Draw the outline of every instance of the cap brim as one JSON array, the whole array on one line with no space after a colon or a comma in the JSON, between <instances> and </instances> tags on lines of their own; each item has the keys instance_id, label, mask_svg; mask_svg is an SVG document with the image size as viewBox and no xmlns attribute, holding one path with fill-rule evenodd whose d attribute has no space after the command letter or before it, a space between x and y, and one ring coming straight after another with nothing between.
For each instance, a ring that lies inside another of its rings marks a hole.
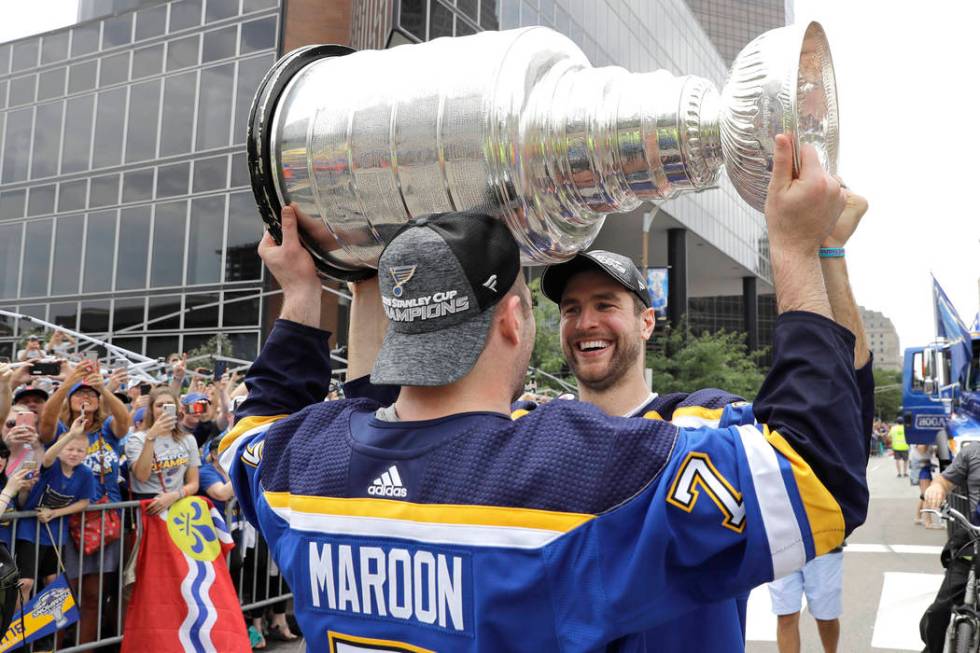
<instances>
[{"instance_id":1,"label":"cap brim","mask_svg":"<svg viewBox=\"0 0 980 653\"><path fill-rule=\"evenodd\" d=\"M432 332L410 334L398 332L389 326L371 374L371 383L378 385L420 386L438 386L447 385L464 377L472 368L483 350L494 312L491 307L473 318L462 323Z\"/></svg>"},{"instance_id":2,"label":"cap brim","mask_svg":"<svg viewBox=\"0 0 980 653\"><path fill-rule=\"evenodd\" d=\"M651 306L648 293L639 291L601 263L590 257L588 252L583 252L566 262L547 267L542 274L540 287L544 296L559 305L566 286L571 277L583 271L592 270L601 272L620 285L627 291L638 297L647 309Z\"/></svg>"},{"instance_id":3,"label":"cap brim","mask_svg":"<svg viewBox=\"0 0 980 653\"><path fill-rule=\"evenodd\" d=\"M608 274L597 262L580 253L568 261L547 267L542 274L540 286L542 293L550 300L556 304L560 304L564 290L570 278L576 274L585 270L596 270Z\"/></svg>"},{"instance_id":4,"label":"cap brim","mask_svg":"<svg viewBox=\"0 0 980 653\"><path fill-rule=\"evenodd\" d=\"M31 389L29 390L25 390L15 394L14 401L18 401L23 398L28 396L35 395L41 397L46 401L50 395L46 391L39 389Z\"/></svg>"}]
</instances>

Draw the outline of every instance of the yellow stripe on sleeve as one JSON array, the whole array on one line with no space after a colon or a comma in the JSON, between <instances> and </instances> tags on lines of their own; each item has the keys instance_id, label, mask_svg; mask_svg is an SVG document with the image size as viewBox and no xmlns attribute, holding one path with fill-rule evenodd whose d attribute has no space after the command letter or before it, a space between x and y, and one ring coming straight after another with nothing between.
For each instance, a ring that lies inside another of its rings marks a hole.
<instances>
[{"instance_id":1,"label":"yellow stripe on sleeve","mask_svg":"<svg viewBox=\"0 0 980 653\"><path fill-rule=\"evenodd\" d=\"M788 460L802 500L811 531L816 556L826 553L841 545L845 532L845 522L838 503L803 459L779 433L764 426L764 434L768 442Z\"/></svg>"},{"instance_id":2,"label":"yellow stripe on sleeve","mask_svg":"<svg viewBox=\"0 0 980 653\"><path fill-rule=\"evenodd\" d=\"M252 416L243 418L237 421L231 430L222 438L218 449L219 455L223 453L240 437L244 434L258 427L276 422L289 416L287 414L272 416Z\"/></svg>"},{"instance_id":3,"label":"yellow stripe on sleeve","mask_svg":"<svg viewBox=\"0 0 980 653\"><path fill-rule=\"evenodd\" d=\"M711 409L699 406L685 406L676 408L673 413L672 419L676 419L679 417L694 417L706 420L720 420L725 408Z\"/></svg>"},{"instance_id":4,"label":"yellow stripe on sleeve","mask_svg":"<svg viewBox=\"0 0 980 653\"><path fill-rule=\"evenodd\" d=\"M537 529L560 532L568 532L593 519L595 515L497 506L441 504L422 504L384 499L364 498L345 498L297 495L286 492L265 491L264 495L271 508L287 508L295 512L310 514L322 514L349 517L365 517L439 524L449 524Z\"/></svg>"}]
</instances>

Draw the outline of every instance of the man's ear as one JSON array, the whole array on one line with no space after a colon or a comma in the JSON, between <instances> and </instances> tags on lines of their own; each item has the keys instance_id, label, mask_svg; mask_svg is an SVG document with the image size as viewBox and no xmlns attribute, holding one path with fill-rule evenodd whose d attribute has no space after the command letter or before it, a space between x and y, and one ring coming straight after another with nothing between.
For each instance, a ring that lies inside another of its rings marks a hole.
<instances>
[{"instance_id":1,"label":"man's ear","mask_svg":"<svg viewBox=\"0 0 980 653\"><path fill-rule=\"evenodd\" d=\"M520 343L522 322L521 307L521 298L515 294L509 294L503 298L496 310L495 317L496 327L501 337L509 344L515 346Z\"/></svg>"},{"instance_id":2,"label":"man's ear","mask_svg":"<svg viewBox=\"0 0 980 653\"><path fill-rule=\"evenodd\" d=\"M649 340L655 328L656 316L655 310L652 308L647 308L640 314L641 326L641 334L644 340Z\"/></svg>"}]
</instances>

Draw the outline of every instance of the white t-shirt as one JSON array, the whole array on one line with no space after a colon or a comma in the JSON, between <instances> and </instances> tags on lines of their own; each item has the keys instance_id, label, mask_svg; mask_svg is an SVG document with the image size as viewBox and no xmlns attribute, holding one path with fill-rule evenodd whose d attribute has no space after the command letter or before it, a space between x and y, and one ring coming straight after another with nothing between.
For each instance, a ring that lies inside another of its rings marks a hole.
<instances>
[{"instance_id":1,"label":"white t-shirt","mask_svg":"<svg viewBox=\"0 0 980 653\"><path fill-rule=\"evenodd\" d=\"M186 469L190 466L197 467L201 466L200 455L194 437L189 435L180 435L175 439L169 436L158 437L154 442L154 459L149 478L145 481L138 480L132 471L144 448L146 441L146 432L140 431L130 435L124 447L130 469L129 481L131 490L139 494L159 494L165 491L178 491L185 481ZM161 486L161 475L166 486Z\"/></svg>"}]
</instances>

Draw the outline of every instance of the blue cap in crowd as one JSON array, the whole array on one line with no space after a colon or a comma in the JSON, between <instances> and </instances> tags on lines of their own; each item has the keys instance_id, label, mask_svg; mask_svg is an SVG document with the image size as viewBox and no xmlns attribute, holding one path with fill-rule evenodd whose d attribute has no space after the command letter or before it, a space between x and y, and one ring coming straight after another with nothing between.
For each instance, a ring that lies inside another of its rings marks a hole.
<instances>
[{"instance_id":1,"label":"blue cap in crowd","mask_svg":"<svg viewBox=\"0 0 980 653\"><path fill-rule=\"evenodd\" d=\"M95 387L83 382L80 382L73 385L70 389L68 393L69 398L79 390L84 389L90 389L98 394L98 391Z\"/></svg>"},{"instance_id":2,"label":"blue cap in crowd","mask_svg":"<svg viewBox=\"0 0 980 653\"><path fill-rule=\"evenodd\" d=\"M199 401L208 401L208 397L203 394L199 393L189 393L180 400L183 405L190 405Z\"/></svg>"},{"instance_id":3,"label":"blue cap in crowd","mask_svg":"<svg viewBox=\"0 0 980 653\"><path fill-rule=\"evenodd\" d=\"M146 409L142 407L136 410L133 414L132 419L133 423L141 422L145 415Z\"/></svg>"}]
</instances>

